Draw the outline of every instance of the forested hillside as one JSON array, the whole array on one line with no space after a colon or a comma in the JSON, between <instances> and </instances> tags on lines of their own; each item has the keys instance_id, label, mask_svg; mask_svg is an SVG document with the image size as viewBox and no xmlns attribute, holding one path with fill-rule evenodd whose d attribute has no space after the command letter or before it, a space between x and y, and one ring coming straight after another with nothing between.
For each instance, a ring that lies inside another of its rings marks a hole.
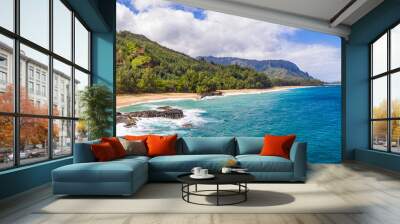
<instances>
[{"instance_id":1,"label":"forested hillside","mask_svg":"<svg viewBox=\"0 0 400 224\"><path fill-rule=\"evenodd\" d=\"M259 72L252 68L240 66L236 64L232 65L224 65L212 63L205 60L198 60L185 55L162 46L157 43L150 40L143 36L124 31L117 34L116 54L117 60L117 89L118 93L148 93L171 92L185 92L202 93L211 92L220 89L266 88L276 85L281 85L276 78L271 79L265 72ZM287 85L299 84L301 83L287 83ZM279 71L274 71L274 73L279 73Z\"/></svg>"}]
</instances>

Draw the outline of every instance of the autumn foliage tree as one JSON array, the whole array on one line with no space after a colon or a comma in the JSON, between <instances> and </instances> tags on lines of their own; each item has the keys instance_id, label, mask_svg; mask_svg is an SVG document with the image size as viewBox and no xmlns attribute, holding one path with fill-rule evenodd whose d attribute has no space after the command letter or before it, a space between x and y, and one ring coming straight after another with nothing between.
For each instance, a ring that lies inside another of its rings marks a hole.
<instances>
[{"instance_id":1,"label":"autumn foliage tree","mask_svg":"<svg viewBox=\"0 0 400 224\"><path fill-rule=\"evenodd\" d=\"M48 123L48 119L44 118L35 118L22 116L20 119L20 134L19 138L20 142L20 148L24 149L26 145L32 145L34 146L40 144L44 146L47 142L49 128ZM13 116L0 116L0 149L5 149L12 150L13 144ZM30 100L25 88L21 87L20 90L20 110L22 114L48 115L48 107L44 104L36 105ZM0 111L13 113L14 101L13 85L9 85L6 90L6 92L0 94ZM53 139L59 136L59 129L57 126L53 126Z\"/></svg>"},{"instance_id":2,"label":"autumn foliage tree","mask_svg":"<svg viewBox=\"0 0 400 224\"><path fill-rule=\"evenodd\" d=\"M387 133L387 121L376 121L378 122L374 122L373 129L374 138L385 139L386 139ZM373 110L373 118L386 118L388 117L387 106L387 102L386 100L379 102L379 105L374 107ZM391 126L391 134L392 142L396 142L400 141L400 122L396 121L392 121ZM392 110L391 113L391 117L400 117L400 101L396 99L395 99L391 101L391 106Z\"/></svg>"}]
</instances>

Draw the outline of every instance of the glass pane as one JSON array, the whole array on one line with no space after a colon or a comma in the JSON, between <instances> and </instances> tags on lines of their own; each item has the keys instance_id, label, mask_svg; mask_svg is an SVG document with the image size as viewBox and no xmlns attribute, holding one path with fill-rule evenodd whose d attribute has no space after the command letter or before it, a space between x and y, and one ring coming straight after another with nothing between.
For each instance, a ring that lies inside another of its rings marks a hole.
<instances>
[{"instance_id":1,"label":"glass pane","mask_svg":"<svg viewBox=\"0 0 400 224\"><path fill-rule=\"evenodd\" d=\"M391 142L392 140L391 151L393 152L400 153L400 120L393 120L395 121L391 121Z\"/></svg>"},{"instance_id":2,"label":"glass pane","mask_svg":"<svg viewBox=\"0 0 400 224\"><path fill-rule=\"evenodd\" d=\"M48 119L39 118L21 117L20 120L20 163L25 164L32 163L48 159L49 158L48 147Z\"/></svg>"},{"instance_id":3,"label":"glass pane","mask_svg":"<svg viewBox=\"0 0 400 224\"><path fill-rule=\"evenodd\" d=\"M34 0L36 1L28 0L20 0L20 32L22 36L31 41L47 49L49 45L49 0Z\"/></svg>"},{"instance_id":4,"label":"glass pane","mask_svg":"<svg viewBox=\"0 0 400 224\"><path fill-rule=\"evenodd\" d=\"M7 29L11 31L14 31L13 24L14 11L13 0L1 0L0 11L0 26Z\"/></svg>"},{"instance_id":5,"label":"glass pane","mask_svg":"<svg viewBox=\"0 0 400 224\"><path fill-rule=\"evenodd\" d=\"M37 114L44 115L48 114L49 99L48 88L48 66L49 58L48 56L21 44L20 81L20 107L21 113L30 114Z\"/></svg>"},{"instance_id":6,"label":"glass pane","mask_svg":"<svg viewBox=\"0 0 400 224\"><path fill-rule=\"evenodd\" d=\"M387 76L376 79L373 80L373 86L372 92L373 96L372 102L373 100L373 118L387 118Z\"/></svg>"},{"instance_id":7,"label":"glass pane","mask_svg":"<svg viewBox=\"0 0 400 224\"><path fill-rule=\"evenodd\" d=\"M9 116L0 116L0 166L0 170L3 169L7 168L12 167L14 163L13 144L13 118Z\"/></svg>"},{"instance_id":8,"label":"glass pane","mask_svg":"<svg viewBox=\"0 0 400 224\"><path fill-rule=\"evenodd\" d=\"M391 116L394 117L400 118L400 72L396 73L391 75Z\"/></svg>"},{"instance_id":9,"label":"glass pane","mask_svg":"<svg viewBox=\"0 0 400 224\"><path fill-rule=\"evenodd\" d=\"M75 117L79 117L81 113L80 100L80 96L83 90L88 86L89 86L89 75L80 71L80 70L75 69Z\"/></svg>"},{"instance_id":10,"label":"glass pane","mask_svg":"<svg viewBox=\"0 0 400 224\"><path fill-rule=\"evenodd\" d=\"M372 133L373 149L385 151L387 151L387 121L373 121L372 124Z\"/></svg>"},{"instance_id":11,"label":"glass pane","mask_svg":"<svg viewBox=\"0 0 400 224\"><path fill-rule=\"evenodd\" d=\"M72 121L70 120L53 120L53 132L52 136L53 140L53 156L55 157L59 157L69 155L73 154L72 153Z\"/></svg>"},{"instance_id":12,"label":"glass pane","mask_svg":"<svg viewBox=\"0 0 400 224\"><path fill-rule=\"evenodd\" d=\"M86 69L89 69L89 33L86 29L80 22L76 17L75 19L75 63Z\"/></svg>"},{"instance_id":13,"label":"glass pane","mask_svg":"<svg viewBox=\"0 0 400 224\"><path fill-rule=\"evenodd\" d=\"M14 102L14 90L13 55L13 40L2 35L0 35L0 112L13 112Z\"/></svg>"},{"instance_id":14,"label":"glass pane","mask_svg":"<svg viewBox=\"0 0 400 224\"><path fill-rule=\"evenodd\" d=\"M86 123L84 120L79 120L75 122L75 142L84 142L88 140L88 131Z\"/></svg>"},{"instance_id":15,"label":"glass pane","mask_svg":"<svg viewBox=\"0 0 400 224\"><path fill-rule=\"evenodd\" d=\"M394 69L400 67L400 25L397 25L396 27L391 30L391 69Z\"/></svg>"},{"instance_id":16,"label":"glass pane","mask_svg":"<svg viewBox=\"0 0 400 224\"><path fill-rule=\"evenodd\" d=\"M372 58L373 62L372 66L373 68L373 74L374 76L382 73L387 71L387 34L385 34L375 42L372 46L373 50L373 54Z\"/></svg>"},{"instance_id":17,"label":"glass pane","mask_svg":"<svg viewBox=\"0 0 400 224\"><path fill-rule=\"evenodd\" d=\"M72 71L71 67L59 61L54 59L53 62L53 93L52 91L53 97L53 114L57 116L68 117L72 117L72 74L71 76Z\"/></svg>"},{"instance_id":18,"label":"glass pane","mask_svg":"<svg viewBox=\"0 0 400 224\"><path fill-rule=\"evenodd\" d=\"M71 60L72 42L71 44L72 34L72 23L71 19L72 17L72 12L59 0L53 0L53 18L54 16L53 23L53 51L58 54L66 58L67 59Z\"/></svg>"}]
</instances>

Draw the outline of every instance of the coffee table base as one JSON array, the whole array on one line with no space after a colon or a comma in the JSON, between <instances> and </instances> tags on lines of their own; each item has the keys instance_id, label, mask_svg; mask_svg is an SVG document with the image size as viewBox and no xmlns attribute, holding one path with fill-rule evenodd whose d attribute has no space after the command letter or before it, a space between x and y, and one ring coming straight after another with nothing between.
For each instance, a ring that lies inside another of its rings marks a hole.
<instances>
[{"instance_id":1,"label":"coffee table base","mask_svg":"<svg viewBox=\"0 0 400 224\"><path fill-rule=\"evenodd\" d=\"M233 205L241 203L247 201L247 193L249 190L246 183L231 184L229 185L234 185L238 186L238 190L224 190L220 189L220 185L228 185L226 184L215 184L216 186L216 190L198 190L197 185L199 184L192 184L182 183L182 189L181 187L182 195L182 199L187 202L190 203L200 205L216 206ZM190 201L191 196L216 197L216 204L206 204ZM235 196L241 196L241 199L237 201L229 203L221 203L220 201L221 197L232 197ZM202 192L214 192L217 194L202 194ZM190 191L190 186L195 186L195 191Z\"/></svg>"}]
</instances>

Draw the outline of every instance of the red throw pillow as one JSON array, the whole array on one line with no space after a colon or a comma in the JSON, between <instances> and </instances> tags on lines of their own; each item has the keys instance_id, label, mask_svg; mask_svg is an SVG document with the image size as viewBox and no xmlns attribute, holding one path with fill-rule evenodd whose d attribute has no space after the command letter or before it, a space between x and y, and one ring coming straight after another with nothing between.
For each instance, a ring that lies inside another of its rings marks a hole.
<instances>
[{"instance_id":1,"label":"red throw pillow","mask_svg":"<svg viewBox=\"0 0 400 224\"><path fill-rule=\"evenodd\" d=\"M91 145L91 149L97 161L103 162L104 161L108 161L116 159L117 157L115 154L115 152L111 144L107 142L103 142L98 144L93 144Z\"/></svg>"},{"instance_id":2,"label":"red throw pillow","mask_svg":"<svg viewBox=\"0 0 400 224\"><path fill-rule=\"evenodd\" d=\"M278 156L290 159L290 151L291 147L294 142L296 137L295 135L281 136L265 135L264 138L264 144L262 149L260 155L265 156Z\"/></svg>"},{"instance_id":3,"label":"red throw pillow","mask_svg":"<svg viewBox=\"0 0 400 224\"><path fill-rule=\"evenodd\" d=\"M149 135L147 138L148 156L152 157L166 155L176 155L176 145L177 135L167 136Z\"/></svg>"},{"instance_id":4,"label":"red throw pillow","mask_svg":"<svg viewBox=\"0 0 400 224\"><path fill-rule=\"evenodd\" d=\"M114 137L103 137L101 140L101 142L109 142L112 147L114 151L117 158L125 157L126 155L126 151L121 143L118 138Z\"/></svg>"},{"instance_id":5,"label":"red throw pillow","mask_svg":"<svg viewBox=\"0 0 400 224\"><path fill-rule=\"evenodd\" d=\"M147 141L148 135L135 136L129 135L127 135L123 137L126 138L124 139L131 141L144 141L145 143L146 139Z\"/></svg>"}]
</instances>

